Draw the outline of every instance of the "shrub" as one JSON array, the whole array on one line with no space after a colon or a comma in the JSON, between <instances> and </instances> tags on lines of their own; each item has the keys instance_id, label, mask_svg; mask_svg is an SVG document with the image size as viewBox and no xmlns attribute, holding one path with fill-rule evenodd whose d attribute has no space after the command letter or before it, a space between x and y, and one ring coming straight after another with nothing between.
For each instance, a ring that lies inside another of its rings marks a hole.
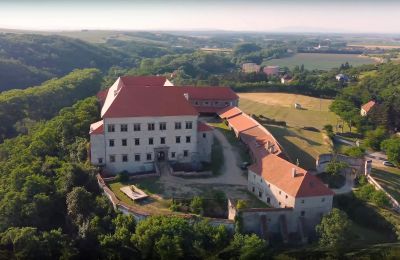
<instances>
[{"instance_id":1,"label":"shrub","mask_svg":"<svg viewBox=\"0 0 400 260\"><path fill-rule=\"evenodd\" d=\"M351 147L347 148L344 152L344 154L352 157L361 158L364 156L365 150L364 148L358 147Z\"/></svg>"},{"instance_id":2,"label":"shrub","mask_svg":"<svg viewBox=\"0 0 400 260\"><path fill-rule=\"evenodd\" d=\"M384 207L388 207L390 206L390 202L386 194L381 190L377 191L375 191L372 195L372 199L371 197L372 202L376 204L377 206Z\"/></svg>"},{"instance_id":3,"label":"shrub","mask_svg":"<svg viewBox=\"0 0 400 260\"><path fill-rule=\"evenodd\" d=\"M118 173L116 179L119 182L125 182L129 181L129 173L127 171L123 171L123 172Z\"/></svg>"},{"instance_id":4,"label":"shrub","mask_svg":"<svg viewBox=\"0 0 400 260\"><path fill-rule=\"evenodd\" d=\"M239 209L237 210L242 209L247 207L247 202L244 200L238 200L237 203L236 208Z\"/></svg>"},{"instance_id":5,"label":"shrub","mask_svg":"<svg viewBox=\"0 0 400 260\"><path fill-rule=\"evenodd\" d=\"M204 206L204 201L202 197L196 196L191 200L190 206L190 210L191 208L192 213L198 214L202 214Z\"/></svg>"}]
</instances>

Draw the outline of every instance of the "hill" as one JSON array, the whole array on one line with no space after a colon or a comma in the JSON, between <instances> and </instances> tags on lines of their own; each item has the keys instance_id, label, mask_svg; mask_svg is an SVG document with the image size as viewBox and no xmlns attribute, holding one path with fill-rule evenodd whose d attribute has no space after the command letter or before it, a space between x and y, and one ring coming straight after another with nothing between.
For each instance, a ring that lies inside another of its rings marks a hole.
<instances>
[{"instance_id":1,"label":"hill","mask_svg":"<svg viewBox=\"0 0 400 260\"><path fill-rule=\"evenodd\" d=\"M30 34L14 34L6 33L0 35L0 91L18 88L25 88L29 86L35 85L53 77L62 76L70 72L75 69L82 68L95 67L103 71L108 70L112 65L132 64L133 60L129 56L117 50L100 45L93 44L76 39L54 35L49 36Z\"/></svg>"}]
</instances>

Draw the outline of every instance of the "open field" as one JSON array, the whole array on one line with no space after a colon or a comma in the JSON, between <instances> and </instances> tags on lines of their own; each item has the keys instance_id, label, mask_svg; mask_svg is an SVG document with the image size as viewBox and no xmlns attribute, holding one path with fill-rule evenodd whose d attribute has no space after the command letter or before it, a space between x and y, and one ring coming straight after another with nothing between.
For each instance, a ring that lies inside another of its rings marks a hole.
<instances>
[{"instance_id":1,"label":"open field","mask_svg":"<svg viewBox=\"0 0 400 260\"><path fill-rule=\"evenodd\" d=\"M372 175L387 192L391 195L397 200L400 200L400 169L392 167L381 167L377 168L373 168L372 171Z\"/></svg>"},{"instance_id":2,"label":"open field","mask_svg":"<svg viewBox=\"0 0 400 260\"><path fill-rule=\"evenodd\" d=\"M360 55L352 54L334 54L312 53L299 53L292 56L279 59L272 59L262 63L265 65L277 65L283 67L293 68L296 66L301 66L303 63L305 68L309 69L313 69L328 70L334 68L340 67L340 65L346 62L354 66L359 66L365 64L372 64L376 62L372 59L367 57L361 57Z\"/></svg>"},{"instance_id":3,"label":"open field","mask_svg":"<svg viewBox=\"0 0 400 260\"><path fill-rule=\"evenodd\" d=\"M321 130L325 124L330 124L335 125L337 122L337 116L328 110L332 100L322 99L301 95L282 93L240 93L240 108L245 112L249 114L262 115L275 120L284 121L287 123L287 127L268 125L264 125L276 138L283 147L289 158L292 162L296 163L298 158L300 166L306 169L314 169L316 159L320 153L329 153L332 148ZM304 109L300 110L294 108L293 103L300 103ZM320 130L313 131L302 129L305 127L313 127Z\"/></svg>"},{"instance_id":4,"label":"open field","mask_svg":"<svg viewBox=\"0 0 400 260\"><path fill-rule=\"evenodd\" d=\"M301 95L281 93L239 93L240 99L239 105L241 109L247 113L259 115L260 114L273 119L278 120L286 121L288 125L296 127L303 127L305 126L314 127L318 129L322 129L324 125L329 124L336 125L338 117L334 113L329 111L328 108L332 101L333 100L321 99ZM299 103L304 109L294 109L294 103Z\"/></svg>"}]
</instances>

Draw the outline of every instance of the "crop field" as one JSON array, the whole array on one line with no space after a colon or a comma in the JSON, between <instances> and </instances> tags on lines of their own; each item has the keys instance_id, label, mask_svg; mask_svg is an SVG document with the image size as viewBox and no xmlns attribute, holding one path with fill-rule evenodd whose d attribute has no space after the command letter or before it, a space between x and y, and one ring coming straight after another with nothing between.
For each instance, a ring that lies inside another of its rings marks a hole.
<instances>
[{"instance_id":1,"label":"crop field","mask_svg":"<svg viewBox=\"0 0 400 260\"><path fill-rule=\"evenodd\" d=\"M332 100L322 99L301 95L282 93L239 93L240 99L239 105L242 110L249 114L262 115L269 118L287 122L287 127L271 125L264 125L275 137L280 142L291 161L295 163L299 161L300 166L306 169L314 169L316 159L320 153L329 153L332 148L328 139L323 133L322 129L325 124L337 125L337 116L328 110ZM294 109L294 103L298 103L302 105L303 109ZM311 127L316 129L310 130L304 129L304 127Z\"/></svg>"},{"instance_id":2,"label":"crop field","mask_svg":"<svg viewBox=\"0 0 400 260\"><path fill-rule=\"evenodd\" d=\"M272 59L267 61L262 64L265 65L277 65L283 67L293 68L296 66L300 66L303 64L306 69L313 69L328 70L334 68L340 67L340 65L346 62L354 66L359 66L365 64L371 64L375 63L375 60L368 57L363 57L359 55L353 54L334 54L312 53L299 53L292 56L279 59Z\"/></svg>"}]
</instances>

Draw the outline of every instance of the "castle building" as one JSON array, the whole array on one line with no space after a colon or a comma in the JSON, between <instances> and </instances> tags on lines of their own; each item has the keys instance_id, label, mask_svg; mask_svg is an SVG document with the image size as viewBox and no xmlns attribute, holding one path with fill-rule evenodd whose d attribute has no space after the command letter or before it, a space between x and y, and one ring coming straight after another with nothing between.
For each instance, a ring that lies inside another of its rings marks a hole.
<instances>
[{"instance_id":1,"label":"castle building","mask_svg":"<svg viewBox=\"0 0 400 260\"><path fill-rule=\"evenodd\" d=\"M175 86L164 77L154 76L131 77L119 77L112 86L97 95L102 106L101 111L101 120L92 124L90 128L90 152L92 164L103 167L104 171L114 174L124 171L131 173L140 173L154 171L155 163L162 161L173 161L182 163L207 162L211 160L211 148L213 139L210 127L199 121L199 115L213 113L225 107L238 105L238 97L229 87L209 87Z\"/></svg>"}]
</instances>

